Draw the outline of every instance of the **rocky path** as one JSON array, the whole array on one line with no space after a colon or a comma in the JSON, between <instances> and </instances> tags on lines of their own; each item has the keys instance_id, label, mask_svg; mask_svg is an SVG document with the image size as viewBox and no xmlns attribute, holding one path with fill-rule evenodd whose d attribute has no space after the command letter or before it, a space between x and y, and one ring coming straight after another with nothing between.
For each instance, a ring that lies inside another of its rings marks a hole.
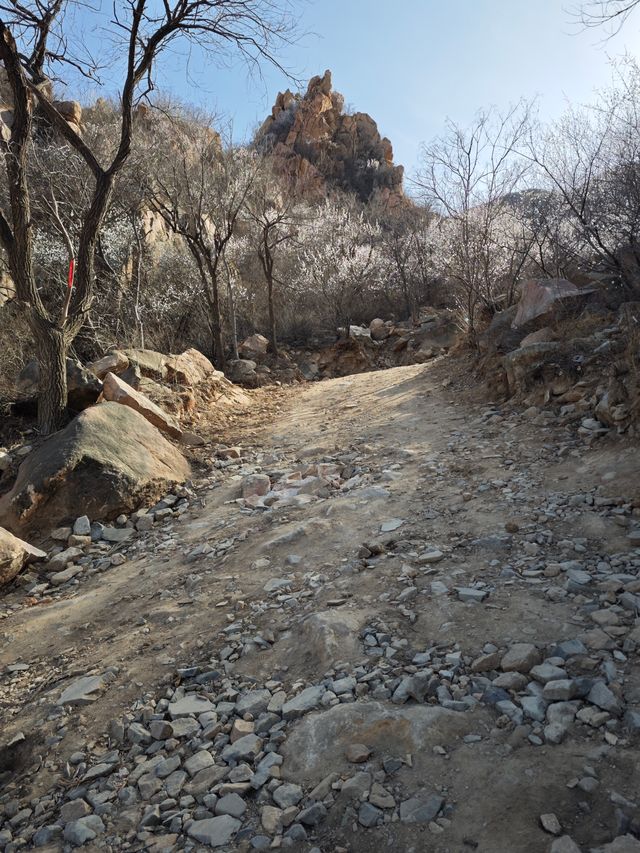
<instances>
[{"instance_id":1,"label":"rocky path","mask_svg":"<svg viewBox=\"0 0 640 853\"><path fill-rule=\"evenodd\" d=\"M609 437L595 442L552 417L476 403L465 379L449 382L444 362L343 378L254 398L267 408L238 422L235 433L207 450L202 476L180 494L166 497L124 542L95 546L72 563L71 575L14 592L0 602L0 849L189 850L417 851L511 853L640 850L640 784L638 737L640 730L640 539L636 533L640 463L636 448Z\"/></svg>"}]
</instances>

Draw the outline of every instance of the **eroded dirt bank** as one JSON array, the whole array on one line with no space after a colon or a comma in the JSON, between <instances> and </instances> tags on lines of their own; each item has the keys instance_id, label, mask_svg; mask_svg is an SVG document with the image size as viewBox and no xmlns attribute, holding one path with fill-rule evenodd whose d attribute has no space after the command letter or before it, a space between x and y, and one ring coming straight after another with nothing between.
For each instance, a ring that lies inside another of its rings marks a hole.
<instances>
[{"instance_id":1,"label":"eroded dirt bank","mask_svg":"<svg viewBox=\"0 0 640 853\"><path fill-rule=\"evenodd\" d=\"M606 848L613 838L640 830L638 750L640 679L638 675L640 558L635 531L640 463L635 445L609 438L593 445L554 419L476 402L463 376L450 384L442 361L255 394L256 408L214 441L241 447L241 459L222 459L209 447L202 458L211 460L183 511L114 550L127 560L83 577L72 590L37 605L15 592L0 602L0 706L3 744L23 732L24 738L1 753L0 848L171 850L216 847L223 850L283 848L329 851L481 851L503 853L576 850L553 837L569 835L580 850L636 851L634 846ZM341 486L313 491L270 510L238 504L242 480L258 472L277 478L321 464L339 466ZM80 704L59 701L69 686L78 688ZM87 675L101 677L91 684L76 682Z\"/></svg>"}]
</instances>

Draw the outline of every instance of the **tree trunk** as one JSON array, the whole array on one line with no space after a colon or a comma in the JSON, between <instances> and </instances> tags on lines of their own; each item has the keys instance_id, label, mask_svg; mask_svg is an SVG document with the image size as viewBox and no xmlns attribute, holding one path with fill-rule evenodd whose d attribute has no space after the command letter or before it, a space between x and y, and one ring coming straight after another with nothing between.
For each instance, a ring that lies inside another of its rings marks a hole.
<instances>
[{"instance_id":1,"label":"tree trunk","mask_svg":"<svg viewBox=\"0 0 640 853\"><path fill-rule=\"evenodd\" d=\"M212 335L213 363L218 370L224 371L226 363L223 340L218 279L218 263L220 259L219 255L212 259L208 249L189 240L188 245L198 266L203 284L208 308L208 320Z\"/></svg>"},{"instance_id":2,"label":"tree trunk","mask_svg":"<svg viewBox=\"0 0 640 853\"><path fill-rule=\"evenodd\" d=\"M274 278L273 273L274 261L270 245L269 245L267 232L263 232L262 246L258 253L262 266L267 285L269 327L268 331L269 339L269 349L273 355L278 356L278 351L275 314L274 305Z\"/></svg>"},{"instance_id":3,"label":"tree trunk","mask_svg":"<svg viewBox=\"0 0 640 853\"><path fill-rule=\"evenodd\" d=\"M277 356L278 352L276 326L276 322L273 295L273 276L271 273L268 277L268 302L269 324L269 328L270 348L272 353Z\"/></svg>"},{"instance_id":4,"label":"tree trunk","mask_svg":"<svg viewBox=\"0 0 640 853\"><path fill-rule=\"evenodd\" d=\"M214 360L215 367L219 370L224 371L226 364L222 332L222 325L220 307L219 292L216 271L212 269L211 276L212 280L211 283L212 287L211 300L211 324L213 342Z\"/></svg>"},{"instance_id":5,"label":"tree trunk","mask_svg":"<svg viewBox=\"0 0 640 853\"><path fill-rule=\"evenodd\" d=\"M65 333L61 329L40 322L33 324L36 341L37 356L39 367L38 430L44 435L55 432L65 426L68 421L67 406L67 381L66 362L68 343Z\"/></svg>"},{"instance_id":6,"label":"tree trunk","mask_svg":"<svg viewBox=\"0 0 640 853\"><path fill-rule=\"evenodd\" d=\"M136 227L135 231L136 243L135 263L136 277L136 285L134 311L139 340L139 345L141 349L145 349L144 330L144 325L140 305L140 301L142 278L142 252L143 254L142 239Z\"/></svg>"},{"instance_id":7,"label":"tree trunk","mask_svg":"<svg viewBox=\"0 0 640 853\"><path fill-rule=\"evenodd\" d=\"M227 285L229 305L229 321L231 332L231 339L232 355L234 360L238 360L239 356L237 334L237 321L231 271L228 264L225 259L225 266L227 277Z\"/></svg>"}]
</instances>

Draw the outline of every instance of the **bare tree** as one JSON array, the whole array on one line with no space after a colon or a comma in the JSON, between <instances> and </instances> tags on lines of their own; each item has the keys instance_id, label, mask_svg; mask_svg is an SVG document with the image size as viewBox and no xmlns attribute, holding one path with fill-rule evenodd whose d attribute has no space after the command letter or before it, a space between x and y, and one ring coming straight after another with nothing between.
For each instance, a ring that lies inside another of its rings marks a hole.
<instances>
[{"instance_id":1,"label":"bare tree","mask_svg":"<svg viewBox=\"0 0 640 853\"><path fill-rule=\"evenodd\" d=\"M174 233L179 234L184 240L195 261L200 274L212 336L212 348L215 365L220 369L225 368L225 351L223 332L221 283L223 273L227 271L224 261L228 245L233 236L260 166L260 158L246 149L222 146L218 134L208 127L193 123L176 121L167 123L166 128L173 133L173 156L162 164L149 187L150 202Z\"/></svg>"},{"instance_id":2,"label":"bare tree","mask_svg":"<svg viewBox=\"0 0 640 853\"><path fill-rule=\"evenodd\" d=\"M12 101L11 127L4 126L0 144L3 150L9 202L0 212L0 242L5 250L19 301L25 306L36 343L41 375L38 422L43 434L63 426L66 415L66 353L87 317L93 300L98 239L116 181L130 154L134 129L135 102L151 89L156 60L170 44L174 50L181 41L197 45L221 59L239 53L250 63L277 62L275 50L291 36L292 21L288 0L166 0L162 4L146 0L130 0L114 4L108 35L122 42L125 65L119 96L119 132L116 146L104 160L83 138L76 125L68 122L52 96L51 68L70 66L92 75L97 68L73 56L68 47L69 34L65 12L80 4L70 0L28 0L20 2L0 2L0 53ZM34 222L31 211L33 190L29 176L29 160L36 138L37 115L81 157L91 176L93 188L88 206L82 214L77 245L73 246L75 265L74 288L68 302L52 307L42 295L47 282L38 281L33 262ZM92 14L98 22L100 9L82 3L87 28L91 26Z\"/></svg>"},{"instance_id":3,"label":"bare tree","mask_svg":"<svg viewBox=\"0 0 640 853\"><path fill-rule=\"evenodd\" d=\"M529 142L528 153L537 170L536 183L554 199L555 217L554 230L557 252L571 259L574 268L587 270L597 263L608 272L619 277L628 288L637 292L640 287L640 159L640 69L634 61L628 59L617 66L616 83L609 89L600 93L596 102L590 107L573 107L559 120Z\"/></svg>"},{"instance_id":4,"label":"bare tree","mask_svg":"<svg viewBox=\"0 0 640 853\"><path fill-rule=\"evenodd\" d=\"M588 28L599 27L605 27L612 36L621 29L632 14L640 5L640 0L588 0L574 11L574 15L583 26Z\"/></svg>"},{"instance_id":5,"label":"bare tree","mask_svg":"<svg viewBox=\"0 0 640 853\"><path fill-rule=\"evenodd\" d=\"M385 295L390 303L399 294L406 318L418 322L420 305L432 301L433 296L429 246L425 238L429 222L433 217L430 211L417 205L390 206L386 203L379 212L379 219L382 231L382 251L389 261L391 274L389 284L385 291ZM371 206L374 214L378 213L375 204Z\"/></svg>"},{"instance_id":6,"label":"bare tree","mask_svg":"<svg viewBox=\"0 0 640 853\"><path fill-rule=\"evenodd\" d=\"M518 147L526 135L530 119L530 108L521 102L502 116L493 110L480 112L469 128L461 128L450 121L445 135L438 138L424 148L422 165L416 181L426 201L441 217L443 271L456 283L462 295L463 321L473 342L478 309L483 305L491 307L498 287L502 287L504 214L510 197L520 186L528 167L527 161L518 156Z\"/></svg>"},{"instance_id":7,"label":"bare tree","mask_svg":"<svg viewBox=\"0 0 640 853\"><path fill-rule=\"evenodd\" d=\"M276 273L277 262L286 245L291 243L297 237L299 217L297 213L298 195L303 189L299 180L295 190L292 184L274 173L272 163L265 157L260 177L247 200L247 212L254 225L256 250L267 288L268 316L269 329L268 333L270 349L274 355L278 355L276 314L275 305L275 285L282 285L281 281Z\"/></svg>"}]
</instances>

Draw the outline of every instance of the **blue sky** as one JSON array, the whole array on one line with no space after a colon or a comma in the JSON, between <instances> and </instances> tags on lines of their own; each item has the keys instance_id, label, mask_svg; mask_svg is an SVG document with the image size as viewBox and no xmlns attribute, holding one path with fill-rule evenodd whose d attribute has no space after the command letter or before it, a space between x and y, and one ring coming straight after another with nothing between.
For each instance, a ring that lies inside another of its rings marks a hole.
<instances>
[{"instance_id":1,"label":"blue sky","mask_svg":"<svg viewBox=\"0 0 640 853\"><path fill-rule=\"evenodd\" d=\"M520 98L538 98L541 118L557 117L567 102L587 102L596 88L604 86L610 79L609 59L627 52L640 57L640 15L629 20L621 33L605 42L601 31L581 30L569 11L578 0L395 0L309 0L301 5L301 29L309 33L283 53L283 63L304 80L330 67L335 88L344 94L346 103L353 109L370 113L394 146L396 161L405 165L409 174L417 166L421 143L440 133L447 115L462 124L468 122L479 107L493 105L504 107ZM278 91L292 85L280 71L265 67L263 81L250 78L243 67L219 68L194 52L190 57L189 74L185 74L184 57L166 56L157 80L163 90L232 121L236 140L246 138L268 113ZM85 98L98 93L85 89Z\"/></svg>"}]
</instances>

